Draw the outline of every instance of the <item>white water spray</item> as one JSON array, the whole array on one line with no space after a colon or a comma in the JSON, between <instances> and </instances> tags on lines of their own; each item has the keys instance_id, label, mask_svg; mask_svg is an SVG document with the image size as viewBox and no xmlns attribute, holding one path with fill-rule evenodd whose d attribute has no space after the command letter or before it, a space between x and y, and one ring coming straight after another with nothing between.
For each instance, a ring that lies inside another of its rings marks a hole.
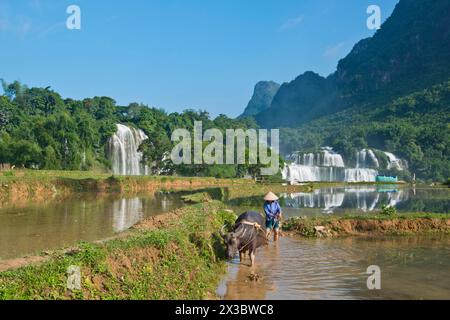
<instances>
[{"instance_id":1,"label":"white water spray","mask_svg":"<svg viewBox=\"0 0 450 320\"><path fill-rule=\"evenodd\" d=\"M108 156L112 163L112 170L114 174L121 175L144 175L148 174L147 166L142 165L143 154L137 150L141 143L148 138L142 130L131 128L121 124L117 124L117 132L108 140Z\"/></svg>"}]
</instances>

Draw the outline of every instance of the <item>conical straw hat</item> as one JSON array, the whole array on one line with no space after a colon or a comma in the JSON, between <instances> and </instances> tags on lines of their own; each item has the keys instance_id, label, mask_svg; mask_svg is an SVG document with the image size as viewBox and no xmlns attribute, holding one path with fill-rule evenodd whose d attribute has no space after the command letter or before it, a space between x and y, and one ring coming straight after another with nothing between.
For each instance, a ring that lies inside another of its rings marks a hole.
<instances>
[{"instance_id":1,"label":"conical straw hat","mask_svg":"<svg viewBox=\"0 0 450 320\"><path fill-rule=\"evenodd\" d=\"M275 201L279 199L273 192L269 192L269 193L265 195L264 200L267 201Z\"/></svg>"}]
</instances>

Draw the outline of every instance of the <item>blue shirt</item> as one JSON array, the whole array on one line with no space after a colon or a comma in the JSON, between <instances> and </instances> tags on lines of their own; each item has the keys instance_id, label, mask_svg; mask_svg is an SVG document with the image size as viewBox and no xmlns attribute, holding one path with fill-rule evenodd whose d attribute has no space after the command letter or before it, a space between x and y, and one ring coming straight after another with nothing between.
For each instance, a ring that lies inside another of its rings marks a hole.
<instances>
[{"instance_id":1,"label":"blue shirt","mask_svg":"<svg viewBox=\"0 0 450 320\"><path fill-rule=\"evenodd\" d=\"M278 202L278 201L271 202L267 201L264 204L264 211L266 215L266 220L271 220L277 218L277 216L281 214L281 208Z\"/></svg>"}]
</instances>

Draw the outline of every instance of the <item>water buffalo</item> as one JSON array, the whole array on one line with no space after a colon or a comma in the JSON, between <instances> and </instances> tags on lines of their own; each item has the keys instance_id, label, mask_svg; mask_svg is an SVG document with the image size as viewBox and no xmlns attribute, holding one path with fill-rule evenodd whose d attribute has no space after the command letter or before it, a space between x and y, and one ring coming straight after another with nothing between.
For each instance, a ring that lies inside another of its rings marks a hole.
<instances>
[{"instance_id":1,"label":"water buffalo","mask_svg":"<svg viewBox=\"0 0 450 320\"><path fill-rule=\"evenodd\" d=\"M241 263L245 253L249 252L251 262L251 266L253 266L255 261L255 255L256 249L268 243L265 233L265 218L257 212L250 211L242 214L236 221L232 232L225 234L222 229L221 234L225 241L227 248L227 258L232 260L238 251L239 253Z\"/></svg>"}]
</instances>

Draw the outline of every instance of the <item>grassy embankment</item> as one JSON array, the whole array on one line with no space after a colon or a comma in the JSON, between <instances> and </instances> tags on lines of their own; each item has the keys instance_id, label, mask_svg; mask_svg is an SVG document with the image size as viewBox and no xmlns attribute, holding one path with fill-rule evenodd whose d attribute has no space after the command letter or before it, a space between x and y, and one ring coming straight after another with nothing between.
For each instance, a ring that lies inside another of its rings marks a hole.
<instances>
[{"instance_id":1,"label":"grassy embankment","mask_svg":"<svg viewBox=\"0 0 450 320\"><path fill-rule=\"evenodd\" d=\"M174 189L174 190L206 187L238 185L252 185L256 182L246 179L220 179L205 177L192 178L186 177L142 176L130 177L120 176L111 176L111 174L79 171L51 171L16 170L0 172L0 201L23 201L29 199L37 200L68 196L75 193L87 192L96 193L127 193L152 192L162 189Z\"/></svg>"},{"instance_id":2,"label":"grassy embankment","mask_svg":"<svg viewBox=\"0 0 450 320\"><path fill-rule=\"evenodd\" d=\"M143 222L131 230L126 237L95 244L82 243L75 249L51 253L44 262L0 273L0 299L199 299L214 297L213 293L221 277L226 270L223 258L223 248L218 231L224 223L233 221L235 216L224 208L222 203L208 199L206 203L191 205L166 215L158 216ZM68 290L66 286L68 267L73 265L81 267L82 281L82 290L73 292Z\"/></svg>"},{"instance_id":3,"label":"grassy embankment","mask_svg":"<svg viewBox=\"0 0 450 320\"><path fill-rule=\"evenodd\" d=\"M397 213L395 208L387 207L376 214L358 215L350 214L337 216L333 215L328 215L309 217L296 217L283 221L283 230L292 235L307 237L373 236L404 235L450 234L450 218L448 214L430 213ZM262 198L265 193L270 190L277 193L304 192L310 192L318 186L313 184L302 186L261 185L249 186L242 188L236 187L224 188L224 197L229 205L240 209L239 213L249 209L261 212ZM222 199L206 193L196 193L182 198L189 203L196 203L210 199Z\"/></svg>"},{"instance_id":4,"label":"grassy embankment","mask_svg":"<svg viewBox=\"0 0 450 320\"><path fill-rule=\"evenodd\" d=\"M424 213L403 213L388 215L383 214L369 215L363 215L359 216L355 215L312 217L305 217L291 218L283 223L283 230L293 234L306 237L363 236L411 235L428 234L446 234L450 235L450 219L448 214ZM322 230L315 230L317 226Z\"/></svg>"}]
</instances>

